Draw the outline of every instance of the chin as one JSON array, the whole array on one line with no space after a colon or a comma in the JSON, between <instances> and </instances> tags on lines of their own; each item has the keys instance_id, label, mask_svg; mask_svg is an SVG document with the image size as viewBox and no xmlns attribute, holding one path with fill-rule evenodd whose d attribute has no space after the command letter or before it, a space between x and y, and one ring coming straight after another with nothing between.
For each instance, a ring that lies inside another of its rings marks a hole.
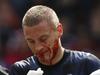
<instances>
[{"instance_id":1,"label":"chin","mask_svg":"<svg viewBox=\"0 0 100 75\"><path fill-rule=\"evenodd\" d=\"M40 60L40 62L41 64L49 66L50 65L54 65L51 63L53 62L49 60L51 59L47 60Z\"/></svg>"}]
</instances>

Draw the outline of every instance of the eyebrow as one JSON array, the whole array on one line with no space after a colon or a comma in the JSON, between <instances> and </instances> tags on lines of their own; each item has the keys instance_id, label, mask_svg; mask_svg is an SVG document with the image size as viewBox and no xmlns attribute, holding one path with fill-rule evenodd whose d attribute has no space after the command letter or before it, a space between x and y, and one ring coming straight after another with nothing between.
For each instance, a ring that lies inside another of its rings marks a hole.
<instances>
[{"instance_id":1,"label":"eyebrow","mask_svg":"<svg viewBox=\"0 0 100 75\"><path fill-rule=\"evenodd\" d=\"M49 37L49 35L43 35L38 38L39 39L40 39L44 37ZM30 41L34 41L34 40L30 38L26 38L26 40Z\"/></svg>"},{"instance_id":2,"label":"eyebrow","mask_svg":"<svg viewBox=\"0 0 100 75\"><path fill-rule=\"evenodd\" d=\"M28 38L26 38L26 40L30 41L34 41L32 39Z\"/></svg>"},{"instance_id":3,"label":"eyebrow","mask_svg":"<svg viewBox=\"0 0 100 75\"><path fill-rule=\"evenodd\" d=\"M49 35L44 35L40 37L39 40L40 42L45 43L46 43L49 37Z\"/></svg>"},{"instance_id":4,"label":"eyebrow","mask_svg":"<svg viewBox=\"0 0 100 75\"><path fill-rule=\"evenodd\" d=\"M43 35L39 38L45 37L49 37L49 35Z\"/></svg>"}]
</instances>

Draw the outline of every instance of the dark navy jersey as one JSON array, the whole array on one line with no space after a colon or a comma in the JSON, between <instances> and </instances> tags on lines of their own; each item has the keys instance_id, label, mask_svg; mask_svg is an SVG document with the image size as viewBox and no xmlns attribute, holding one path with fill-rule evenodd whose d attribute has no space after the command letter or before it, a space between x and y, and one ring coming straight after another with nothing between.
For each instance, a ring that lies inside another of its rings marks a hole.
<instances>
[{"instance_id":1,"label":"dark navy jersey","mask_svg":"<svg viewBox=\"0 0 100 75\"><path fill-rule=\"evenodd\" d=\"M17 62L14 64L12 66L9 74L12 75L27 75L28 71L31 70L38 70L36 69L41 68L44 72L44 74L42 75L88 75L94 71L98 69L100 69L100 59L93 55L93 54L77 51L71 51L65 50L64 53L63 57L56 65L48 66L41 64L40 64L35 56L32 56L28 58L25 60L24 60Z\"/></svg>"}]
</instances>

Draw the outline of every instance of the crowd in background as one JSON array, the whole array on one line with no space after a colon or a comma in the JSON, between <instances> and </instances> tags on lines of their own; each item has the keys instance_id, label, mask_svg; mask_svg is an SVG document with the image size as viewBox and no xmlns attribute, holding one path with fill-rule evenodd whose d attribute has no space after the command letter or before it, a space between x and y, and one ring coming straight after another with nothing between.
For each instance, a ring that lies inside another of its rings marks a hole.
<instances>
[{"instance_id":1,"label":"crowd in background","mask_svg":"<svg viewBox=\"0 0 100 75\"><path fill-rule=\"evenodd\" d=\"M8 68L10 67L10 65L17 61L24 59L29 56L32 55L31 51L28 47L23 34L21 23L23 17L26 11L31 7L35 5L40 4L48 6L54 9L58 15L60 19L60 21L63 25L64 30L64 34L62 38L62 43L64 47L68 49L84 51L93 53L94 54L98 57L100 58L100 54L99 56L100 50L100 1L98 0L0 0L0 64Z\"/></svg>"}]
</instances>

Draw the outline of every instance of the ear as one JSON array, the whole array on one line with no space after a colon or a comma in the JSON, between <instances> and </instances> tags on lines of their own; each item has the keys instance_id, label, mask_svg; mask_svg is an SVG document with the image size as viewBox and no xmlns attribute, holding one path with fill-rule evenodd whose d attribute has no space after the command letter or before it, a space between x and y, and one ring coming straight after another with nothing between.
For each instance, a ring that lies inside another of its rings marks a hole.
<instances>
[{"instance_id":1,"label":"ear","mask_svg":"<svg viewBox=\"0 0 100 75\"><path fill-rule=\"evenodd\" d=\"M63 33L63 28L61 23L59 23L58 27L57 25L58 37L61 37Z\"/></svg>"}]
</instances>

